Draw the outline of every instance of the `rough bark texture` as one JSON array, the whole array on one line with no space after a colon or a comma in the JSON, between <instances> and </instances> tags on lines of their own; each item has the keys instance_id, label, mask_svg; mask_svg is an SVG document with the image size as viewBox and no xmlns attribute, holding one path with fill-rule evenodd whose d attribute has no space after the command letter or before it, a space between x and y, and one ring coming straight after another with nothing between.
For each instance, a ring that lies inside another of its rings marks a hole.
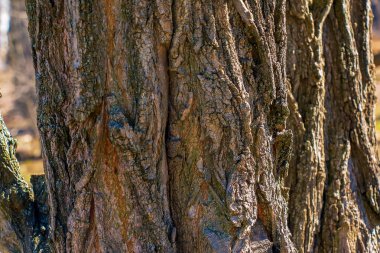
<instances>
[{"instance_id":1,"label":"rough bark texture","mask_svg":"<svg viewBox=\"0 0 380 253\"><path fill-rule=\"evenodd\" d=\"M378 160L375 154L374 109L375 100L374 95L375 88L372 77L373 71L373 60L370 51L370 38L368 34L371 24L369 19L370 1L335 1L326 24L325 36L326 44L325 50L326 64L327 98L326 107L327 129L326 133L328 137L327 148L328 155L327 159L328 177L324 210L323 226L321 231L322 237L320 248L347 251L375 252L380 250L380 173Z\"/></svg>"},{"instance_id":2,"label":"rough bark texture","mask_svg":"<svg viewBox=\"0 0 380 253\"><path fill-rule=\"evenodd\" d=\"M285 78L285 1L267 1L260 3L237 1L99 1L87 2L67 1L27 1L37 77L39 102L38 119L42 140L51 211L52 242L56 251L83 252L87 251L186 252L225 252L266 251L279 248L284 252L294 251L286 221L286 201L281 193L281 180L290 149L291 133L284 130L287 114Z\"/></svg>"},{"instance_id":3,"label":"rough bark texture","mask_svg":"<svg viewBox=\"0 0 380 253\"><path fill-rule=\"evenodd\" d=\"M33 191L22 178L19 169L19 165L15 156L16 142L10 135L1 117L0 118L0 211L0 252L5 253L10 252L14 253L19 252L41 252L50 252L47 243L46 222L48 214L48 207L46 204L46 190L43 176L36 176L32 177L33 189L35 193L33 197Z\"/></svg>"},{"instance_id":4,"label":"rough bark texture","mask_svg":"<svg viewBox=\"0 0 380 253\"><path fill-rule=\"evenodd\" d=\"M375 141L373 116L374 96L372 58L369 40L371 22L369 1L341 0L289 1L281 0L217 0L129 1L115 0L93 1L64 1L26 0L38 90L38 124L41 135L51 218L38 221L40 234L49 223L50 244L54 252L296 252L379 252L379 169L374 150ZM38 213L46 218L46 208L40 208ZM44 194L37 187L34 192L46 199Z\"/></svg>"},{"instance_id":5,"label":"rough bark texture","mask_svg":"<svg viewBox=\"0 0 380 253\"><path fill-rule=\"evenodd\" d=\"M0 252L21 252L24 250L27 252L31 252L32 248L32 233L33 233L31 224L33 223L32 216L32 193L26 182L22 180L19 170L19 166L15 154L16 142L10 135L4 123L2 118L0 118L0 147L1 151L0 162L0 177L1 175L0 188L1 192L0 199L0 221L1 225L0 232Z\"/></svg>"},{"instance_id":6,"label":"rough bark texture","mask_svg":"<svg viewBox=\"0 0 380 253\"><path fill-rule=\"evenodd\" d=\"M174 221L177 228L177 245L179 252L230 252L267 251L271 249L280 249L285 252L294 250L286 222L286 201L281 193L281 181L291 143L291 133L285 130L285 121L288 113L285 90L285 3L281 1L269 1L246 4L242 1L174 1L174 9L173 21L175 25L169 56L170 84L169 92L170 104L167 141L171 204Z\"/></svg>"},{"instance_id":7,"label":"rough bark texture","mask_svg":"<svg viewBox=\"0 0 380 253\"><path fill-rule=\"evenodd\" d=\"M310 2L288 1L288 38L287 71L290 84L289 101L291 112L290 125L294 133L295 152L291 164L287 182L291 188L289 206L289 225L293 235L293 241L300 252L375 252L380 250L379 246L380 240L379 227L380 209L379 180L380 172L375 150L374 119L374 102L373 63L370 46L370 1L338 0L321 0Z\"/></svg>"},{"instance_id":8,"label":"rough bark texture","mask_svg":"<svg viewBox=\"0 0 380 253\"><path fill-rule=\"evenodd\" d=\"M291 161L287 183L290 188L289 215L289 226L292 232L295 245L302 252L309 252L313 251L320 228L321 212L324 204L323 195L326 181L324 140L325 136L324 131L325 112L324 108L325 98L325 88L322 35L324 22L333 1L320 0L313 3L304 0L300 5L299 1L289 1L288 6L287 24L288 36L287 67L288 78L290 85L288 95L291 114L288 122L294 133L294 155Z\"/></svg>"}]
</instances>

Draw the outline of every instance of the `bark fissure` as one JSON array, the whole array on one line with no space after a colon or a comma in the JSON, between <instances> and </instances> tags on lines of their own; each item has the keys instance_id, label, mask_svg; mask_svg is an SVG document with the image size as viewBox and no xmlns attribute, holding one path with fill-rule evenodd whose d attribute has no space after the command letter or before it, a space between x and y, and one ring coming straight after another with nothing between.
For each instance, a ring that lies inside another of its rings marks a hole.
<instances>
[{"instance_id":1,"label":"bark fissure","mask_svg":"<svg viewBox=\"0 0 380 253\"><path fill-rule=\"evenodd\" d=\"M375 221L368 221L368 217L373 217L372 211L365 209L361 203L366 201L375 211L378 202L377 198L379 191L378 180L379 168L374 150L373 121L373 80L371 76L370 53L368 42L369 30L369 1L335 0L337 1L316 1L312 3L304 2L301 6L288 0L290 9L288 19L289 40L287 70L290 83L292 87L292 94L288 96L292 102L290 122L292 129L297 129L302 121L306 131L303 135L295 135L295 145L299 152L295 154L291 163L289 176L290 194L294 198L290 200L290 227L296 247L302 252L318 251L323 252L330 250L334 252L349 251L369 252L378 247L376 241L378 226ZM299 30L303 31L304 41L296 43L300 36ZM301 115L297 117L297 106ZM297 66L305 66L301 69L296 69Z\"/></svg>"},{"instance_id":2,"label":"bark fissure","mask_svg":"<svg viewBox=\"0 0 380 253\"><path fill-rule=\"evenodd\" d=\"M361 203L366 202L376 212L379 201L379 170L373 144L370 140L372 136L367 123L366 109L368 103L373 104L373 100L366 101L363 96L364 86L373 86L373 80L365 78L365 73L360 73L364 66L360 67L360 55L357 50L362 47L363 39L354 36L354 26L351 25L355 16L345 15L356 11L362 15L366 10L364 1L361 7L346 1L335 1L326 28L326 40L331 36L329 32L339 30L340 40L330 39L326 47L326 61L330 61L325 72L330 75L332 86L328 86L333 106L329 117L334 117L340 128L339 132L328 131L330 160L329 158L329 174L331 178L328 185L324 219L322 229L323 233L321 247L332 247L337 250L365 251L378 248L378 242L372 238L378 229L376 223L367 219L372 216L371 211L363 207ZM338 98L343 95L347 94L347 99L343 100ZM330 22L333 17L339 20L338 22ZM339 157L340 152L348 153L347 155ZM345 205L338 204L339 200L344 200ZM335 108L342 108L343 112L337 112ZM331 49L337 47L341 49L337 51ZM333 219L337 214L339 221ZM367 71L370 66L366 66Z\"/></svg>"},{"instance_id":3,"label":"bark fissure","mask_svg":"<svg viewBox=\"0 0 380 253\"><path fill-rule=\"evenodd\" d=\"M295 137L295 149L300 151L294 158L290 173L289 184L291 189L290 195L294 197L290 201L290 215L289 219L294 241L301 252L310 252L315 248L315 238L319 231L319 220L321 216L322 201L325 181L323 140L324 104L324 86L322 48L322 31L323 23L329 11L332 1L318 1L312 5L306 2L300 5L289 0L290 8L290 15L288 21L289 37L288 58L288 71L294 97L298 106L291 106L292 115L301 114L290 120L291 126L294 131L298 128L300 119L305 132ZM293 67L303 65L307 69L300 73ZM297 51L306 54L295 56ZM296 44L295 40L303 40ZM305 171L306 167L312 171ZM304 33L300 34L301 29ZM298 61L306 61L301 63Z\"/></svg>"}]
</instances>

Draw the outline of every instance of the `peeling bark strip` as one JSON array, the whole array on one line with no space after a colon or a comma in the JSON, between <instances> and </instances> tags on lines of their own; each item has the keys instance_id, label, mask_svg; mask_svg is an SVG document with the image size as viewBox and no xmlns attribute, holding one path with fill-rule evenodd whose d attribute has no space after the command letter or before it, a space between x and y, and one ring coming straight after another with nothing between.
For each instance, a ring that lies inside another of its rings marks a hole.
<instances>
[{"instance_id":1,"label":"peeling bark strip","mask_svg":"<svg viewBox=\"0 0 380 253\"><path fill-rule=\"evenodd\" d=\"M37 80L38 98L38 126L41 134L49 198L51 247L57 252L355 252L375 252L379 250L379 169L374 150L375 141L373 115L374 93L371 52L369 41L370 14L369 1L339 0L294 1L290 0L202 0L142 1L120 0L86 1L67 0L63 1L26 0Z\"/></svg>"}]
</instances>

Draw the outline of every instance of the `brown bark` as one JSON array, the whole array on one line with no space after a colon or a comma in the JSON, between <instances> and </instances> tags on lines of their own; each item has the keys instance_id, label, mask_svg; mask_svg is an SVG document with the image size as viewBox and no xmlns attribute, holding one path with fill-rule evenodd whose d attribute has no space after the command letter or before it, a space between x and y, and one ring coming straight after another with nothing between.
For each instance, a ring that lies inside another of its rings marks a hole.
<instances>
[{"instance_id":1,"label":"brown bark","mask_svg":"<svg viewBox=\"0 0 380 253\"><path fill-rule=\"evenodd\" d=\"M326 61L326 75L328 84L327 95L329 103L326 107L331 109L327 111L327 129L329 157L327 161L329 180L327 186L322 232L321 248L327 249L333 247L338 250L369 252L378 251L380 242L379 226L380 204L380 176L379 163L375 154L374 109L375 100L374 95L375 88L372 77L373 73L373 61L370 52L369 36L370 22L369 18L370 6L370 1L354 1L346 3L342 1L335 1L326 26L325 39L327 41L325 49ZM332 31L340 35L332 37ZM348 98L342 100L342 95ZM339 220L335 219L338 214Z\"/></svg>"},{"instance_id":2,"label":"brown bark","mask_svg":"<svg viewBox=\"0 0 380 253\"><path fill-rule=\"evenodd\" d=\"M341 0L297 1L271 0L129 1L63 1L27 0L27 4L38 90L38 121L42 142L50 210L50 244L55 252L363 252L379 252L379 166L374 150L375 143L373 114L374 94L372 59L370 41L370 1Z\"/></svg>"},{"instance_id":3,"label":"brown bark","mask_svg":"<svg viewBox=\"0 0 380 253\"><path fill-rule=\"evenodd\" d=\"M293 240L298 250L302 252L310 252L314 249L320 224L321 212L324 202L323 198L326 176L325 169L324 130L325 112L324 108L325 98L325 89L322 34L325 20L333 1L321 0L312 3L308 1L296 1L289 0L287 16L288 44L287 51L287 67L288 79L290 84L288 97L291 111L289 120L290 126L294 134L294 155L291 161L287 183L290 188L289 211L289 225L293 235Z\"/></svg>"},{"instance_id":4,"label":"brown bark","mask_svg":"<svg viewBox=\"0 0 380 253\"><path fill-rule=\"evenodd\" d=\"M289 221L293 241L300 252L375 252L379 250L379 203L379 180L380 172L375 150L374 121L374 102L373 63L370 45L370 1L337 0L333 1L320 0L312 3L305 2L301 5L296 1L289 3L288 20L288 75L291 86L290 102L291 114L290 121L295 137L295 152L291 163L288 181L290 186Z\"/></svg>"},{"instance_id":5,"label":"brown bark","mask_svg":"<svg viewBox=\"0 0 380 253\"><path fill-rule=\"evenodd\" d=\"M154 1L126 2L122 1L76 2L27 1L38 82L39 120L50 199L52 239L56 251L85 251L190 252L230 251L239 252L275 249L294 251L286 221L286 201L281 194L280 175L285 168L286 158L290 150L290 132L284 130L287 113L285 86L285 6L283 1L265 2L260 6L239 1L228 2L220 1Z\"/></svg>"},{"instance_id":6,"label":"brown bark","mask_svg":"<svg viewBox=\"0 0 380 253\"><path fill-rule=\"evenodd\" d=\"M280 249L285 252L294 250L286 223L286 201L281 194L281 175L289 150L291 134L284 129L287 113L285 87L285 33L284 2L278 1L247 5L242 1L205 1L195 2L179 1L174 3L174 21L176 25L170 50L170 109L167 141L172 211L178 234L178 251L183 252L229 252L266 251L272 249Z\"/></svg>"}]
</instances>

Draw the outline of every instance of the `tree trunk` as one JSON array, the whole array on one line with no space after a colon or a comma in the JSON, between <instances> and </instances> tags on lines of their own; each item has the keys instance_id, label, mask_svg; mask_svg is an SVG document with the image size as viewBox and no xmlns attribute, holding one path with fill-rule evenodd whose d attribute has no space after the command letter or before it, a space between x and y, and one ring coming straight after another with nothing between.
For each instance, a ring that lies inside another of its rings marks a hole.
<instances>
[{"instance_id":1,"label":"tree trunk","mask_svg":"<svg viewBox=\"0 0 380 253\"><path fill-rule=\"evenodd\" d=\"M36 252L49 252L49 245L47 244L48 232L48 214L47 197L44 178L43 176L32 176L31 181L33 188L30 188L22 178L20 171L19 165L16 159L15 152L17 141L13 140L0 115L0 193L0 252L5 253L11 252L14 253L23 252L27 253Z\"/></svg>"},{"instance_id":2,"label":"tree trunk","mask_svg":"<svg viewBox=\"0 0 380 253\"><path fill-rule=\"evenodd\" d=\"M380 212L379 179L380 173L375 150L374 116L375 88L373 81L373 62L370 45L370 1L339 0L331 1L326 0L315 3L304 3L300 5L298 1L293 1L289 4L288 17L288 39L287 70L291 93L288 97L291 111L290 124L294 134L294 154L290 168L288 184L291 188L289 206L289 226L293 235L293 241L300 252L375 252L380 250L379 217Z\"/></svg>"},{"instance_id":3,"label":"tree trunk","mask_svg":"<svg viewBox=\"0 0 380 253\"><path fill-rule=\"evenodd\" d=\"M370 45L370 1L342 0L297 1L273 0L127 1L116 0L98 1L64 1L26 0L38 88L38 124L42 141L50 211L50 244L55 252L297 252L375 252L380 250L379 167L375 154L373 63Z\"/></svg>"},{"instance_id":4,"label":"tree trunk","mask_svg":"<svg viewBox=\"0 0 380 253\"><path fill-rule=\"evenodd\" d=\"M0 252L21 252L25 249L25 252L31 252L32 248L32 227L29 225L33 223L31 218L32 208L32 198L31 189L27 186L26 182L22 180L19 170L19 166L15 156L16 141L11 137L4 123L2 118L0 118L0 149L1 153L0 160L0 173L1 178L0 185L1 194L0 199L0 239Z\"/></svg>"}]
</instances>

